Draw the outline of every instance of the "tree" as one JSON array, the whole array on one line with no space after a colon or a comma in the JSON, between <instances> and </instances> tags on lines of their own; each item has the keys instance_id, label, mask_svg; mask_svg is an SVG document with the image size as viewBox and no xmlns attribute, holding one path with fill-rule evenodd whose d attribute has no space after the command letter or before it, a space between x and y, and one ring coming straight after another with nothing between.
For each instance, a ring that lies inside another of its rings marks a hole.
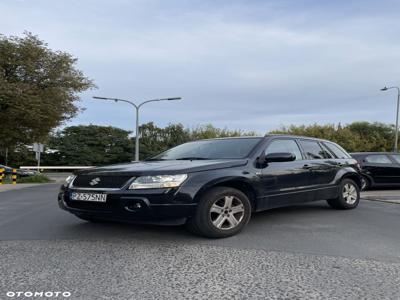
<instances>
[{"instance_id":1,"label":"tree","mask_svg":"<svg viewBox=\"0 0 400 300\"><path fill-rule=\"evenodd\" d=\"M358 151L392 151L394 143L395 130L394 126L376 122L372 123L364 122L355 122L348 125L347 128L354 133L358 135L359 138L358 143Z\"/></svg>"},{"instance_id":2,"label":"tree","mask_svg":"<svg viewBox=\"0 0 400 300\"><path fill-rule=\"evenodd\" d=\"M140 126L141 139L140 140L140 155L141 159L150 157L155 155L175 146L189 141L203 139L211 138L230 137L248 135L255 135L255 132L246 132L239 130L229 130L225 128L223 129L217 128L210 124L198 126L192 129L184 128L183 124L170 124L164 128L157 127L154 123L151 122Z\"/></svg>"},{"instance_id":3,"label":"tree","mask_svg":"<svg viewBox=\"0 0 400 300\"><path fill-rule=\"evenodd\" d=\"M132 142L129 136L130 132L117 128L91 125L87 126L75 126L67 127L59 131L49 139L48 147L59 151L55 153L43 155L43 164L56 165L101 165L128 162L132 160Z\"/></svg>"},{"instance_id":4,"label":"tree","mask_svg":"<svg viewBox=\"0 0 400 300\"><path fill-rule=\"evenodd\" d=\"M306 126L304 125L297 126L293 125L272 131L271 133L275 133L299 135L327 139L335 142L341 145L347 150L351 152L372 151L391 151L392 149L394 136L394 127L383 123L355 122L344 126L340 124L336 127L334 124L322 125L315 124Z\"/></svg>"},{"instance_id":5,"label":"tree","mask_svg":"<svg viewBox=\"0 0 400 300\"><path fill-rule=\"evenodd\" d=\"M153 122L149 122L140 126L140 155L141 159L150 157L162 152L170 148L188 141L191 140L189 130L184 128L182 124L171 124L164 128L157 127Z\"/></svg>"},{"instance_id":6,"label":"tree","mask_svg":"<svg viewBox=\"0 0 400 300\"><path fill-rule=\"evenodd\" d=\"M1 148L13 148L18 145L44 141L52 129L57 127L65 121L70 119L78 113L80 109L75 103L79 99L77 93L84 91L95 86L87 77L75 67L77 60L67 53L59 51L53 51L42 41L31 33L25 32L24 37L8 36L0 35L0 115L1 125L0 136Z\"/></svg>"},{"instance_id":7,"label":"tree","mask_svg":"<svg viewBox=\"0 0 400 300\"><path fill-rule=\"evenodd\" d=\"M247 136L252 136L256 135L256 133L251 131L252 132L246 132L242 130L230 130L226 128L222 128L224 129L214 127L212 124L208 124L204 125L201 125L196 127L192 129L190 134L191 136L191 140L205 139L214 138L228 137Z\"/></svg>"}]
</instances>

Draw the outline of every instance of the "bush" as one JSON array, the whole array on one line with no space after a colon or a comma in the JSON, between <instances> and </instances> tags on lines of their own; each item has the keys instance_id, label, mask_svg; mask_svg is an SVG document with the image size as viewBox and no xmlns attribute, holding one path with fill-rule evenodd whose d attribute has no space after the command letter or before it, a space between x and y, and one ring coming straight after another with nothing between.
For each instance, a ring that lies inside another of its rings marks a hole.
<instances>
[{"instance_id":1,"label":"bush","mask_svg":"<svg viewBox=\"0 0 400 300\"><path fill-rule=\"evenodd\" d=\"M47 183L52 182L46 175L42 174L38 174L38 175L31 176L19 178L17 179L17 183Z\"/></svg>"},{"instance_id":2,"label":"bush","mask_svg":"<svg viewBox=\"0 0 400 300\"><path fill-rule=\"evenodd\" d=\"M17 184L22 183L48 183L53 181L47 177L48 176L41 174L39 174L37 175L25 177L18 177L17 180ZM7 177L3 179L3 183L6 184L11 184L12 182L11 176L7 176Z\"/></svg>"}]
</instances>

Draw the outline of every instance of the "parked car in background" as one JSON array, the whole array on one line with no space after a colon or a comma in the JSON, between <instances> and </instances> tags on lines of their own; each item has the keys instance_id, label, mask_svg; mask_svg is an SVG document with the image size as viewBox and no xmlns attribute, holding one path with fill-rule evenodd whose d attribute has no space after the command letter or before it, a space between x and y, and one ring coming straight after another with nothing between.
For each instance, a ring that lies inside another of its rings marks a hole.
<instances>
[{"instance_id":1,"label":"parked car in background","mask_svg":"<svg viewBox=\"0 0 400 300\"><path fill-rule=\"evenodd\" d=\"M35 170L23 169L18 169L17 171L17 175L21 177L35 176L35 175L39 174L39 172Z\"/></svg>"},{"instance_id":2,"label":"parked car in background","mask_svg":"<svg viewBox=\"0 0 400 300\"><path fill-rule=\"evenodd\" d=\"M17 169L17 175L21 177L25 177L37 175L39 173L35 170L21 169ZM5 169L5 175L11 175L12 173L13 168L8 166L2 165L0 165L0 170L1 168Z\"/></svg>"},{"instance_id":3,"label":"parked car in background","mask_svg":"<svg viewBox=\"0 0 400 300\"><path fill-rule=\"evenodd\" d=\"M4 169L4 174L7 175L12 174L12 168L4 165L0 165L0 169Z\"/></svg>"},{"instance_id":4,"label":"parked car in background","mask_svg":"<svg viewBox=\"0 0 400 300\"><path fill-rule=\"evenodd\" d=\"M359 152L357 153L351 153L351 156L357 160L361 167L362 181L362 189L367 189L371 187L386 187L400 186L400 154L387 152L388 153L378 152Z\"/></svg>"},{"instance_id":5,"label":"parked car in background","mask_svg":"<svg viewBox=\"0 0 400 300\"><path fill-rule=\"evenodd\" d=\"M94 168L77 172L68 178L59 191L58 202L61 208L86 221L97 222L103 220L111 220L132 222L173 223L185 223L192 232L208 237L219 238L234 235L243 229L249 221L252 213L273 208L320 200L326 200L331 207L337 209L352 209L358 206L360 195L361 179L357 162L341 146L329 141L304 137L280 135L270 135L263 137L246 137L203 140L186 143L166 151L146 161Z\"/></svg>"}]
</instances>

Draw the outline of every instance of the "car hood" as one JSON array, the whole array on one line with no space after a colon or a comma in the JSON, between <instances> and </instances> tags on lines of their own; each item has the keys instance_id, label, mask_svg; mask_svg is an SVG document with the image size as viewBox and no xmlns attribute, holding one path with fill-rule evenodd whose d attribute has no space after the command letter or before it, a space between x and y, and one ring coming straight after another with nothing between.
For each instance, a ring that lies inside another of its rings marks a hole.
<instances>
[{"instance_id":1,"label":"car hood","mask_svg":"<svg viewBox=\"0 0 400 300\"><path fill-rule=\"evenodd\" d=\"M189 173L196 172L241 166L247 164L248 159L220 159L216 160L178 160L156 161L150 161L136 162L99 167L79 171L75 174L82 175L133 175L137 176L150 175L161 175Z\"/></svg>"}]
</instances>

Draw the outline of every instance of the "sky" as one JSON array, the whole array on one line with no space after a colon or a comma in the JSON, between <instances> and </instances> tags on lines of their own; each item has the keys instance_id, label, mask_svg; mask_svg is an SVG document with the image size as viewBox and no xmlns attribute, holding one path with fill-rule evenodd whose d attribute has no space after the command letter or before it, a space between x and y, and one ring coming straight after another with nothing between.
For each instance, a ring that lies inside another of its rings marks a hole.
<instances>
[{"instance_id":1,"label":"sky","mask_svg":"<svg viewBox=\"0 0 400 300\"><path fill-rule=\"evenodd\" d=\"M140 123L153 121L158 127L177 122L189 127L210 123L218 127L256 131L261 134L274 129L292 124L344 124L356 121L362 121L394 123L396 115L396 90L381 92L380 87L400 84L400 1L388 0L338 0L334 1L312 0L144 0L0 0L0 34L21 36L24 31L30 31L46 41L51 49L65 51L78 58L77 67L97 84L97 89L82 93L79 105L86 110L65 125L91 124L113 126L133 131L135 124L135 111L128 104L94 100L92 96L116 97L140 102L149 99L180 96L184 100L150 103L141 108Z\"/></svg>"}]
</instances>

